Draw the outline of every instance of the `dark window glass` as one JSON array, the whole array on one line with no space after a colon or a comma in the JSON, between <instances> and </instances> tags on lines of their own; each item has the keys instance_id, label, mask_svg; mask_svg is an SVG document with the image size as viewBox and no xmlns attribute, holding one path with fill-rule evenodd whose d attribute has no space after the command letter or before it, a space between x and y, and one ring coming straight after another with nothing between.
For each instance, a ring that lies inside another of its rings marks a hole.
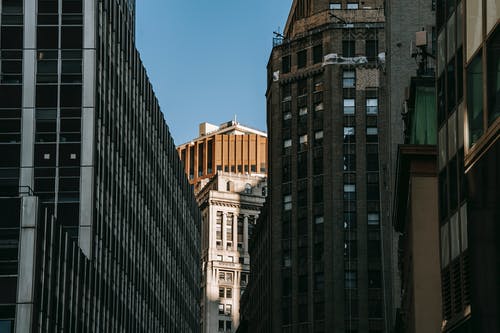
<instances>
[{"instance_id":1,"label":"dark window glass","mask_svg":"<svg viewBox=\"0 0 500 333\"><path fill-rule=\"evenodd\" d=\"M63 225L66 226L78 226L79 222L79 204L77 203L59 203L57 208L58 210L57 220Z\"/></svg>"},{"instance_id":2,"label":"dark window glass","mask_svg":"<svg viewBox=\"0 0 500 333\"><path fill-rule=\"evenodd\" d=\"M37 34L37 48L40 49L57 49L58 47L58 27L38 27Z\"/></svg>"},{"instance_id":3,"label":"dark window glass","mask_svg":"<svg viewBox=\"0 0 500 333\"><path fill-rule=\"evenodd\" d=\"M367 146L367 153L366 157L367 163L366 168L367 166L367 171L378 171L379 167L378 150L378 145L374 144L370 144L368 145Z\"/></svg>"},{"instance_id":4,"label":"dark window glass","mask_svg":"<svg viewBox=\"0 0 500 333\"><path fill-rule=\"evenodd\" d=\"M17 277L0 277L0 304L9 304L16 303L17 281Z\"/></svg>"},{"instance_id":5,"label":"dark window glass","mask_svg":"<svg viewBox=\"0 0 500 333\"><path fill-rule=\"evenodd\" d=\"M366 56L369 61L372 61L377 59L378 53L378 41L376 40L367 40L366 43Z\"/></svg>"},{"instance_id":6,"label":"dark window glass","mask_svg":"<svg viewBox=\"0 0 500 333\"><path fill-rule=\"evenodd\" d=\"M291 56L289 55L282 57L282 73L289 73L291 69Z\"/></svg>"},{"instance_id":7,"label":"dark window glass","mask_svg":"<svg viewBox=\"0 0 500 333\"><path fill-rule=\"evenodd\" d=\"M302 178L307 177L308 170L307 165L308 165L307 152L303 152L305 153L299 153L297 156L297 162L298 174L298 178Z\"/></svg>"},{"instance_id":8,"label":"dark window glass","mask_svg":"<svg viewBox=\"0 0 500 333\"><path fill-rule=\"evenodd\" d=\"M368 314L369 318L381 318L382 316L382 303L381 299L369 299L368 302Z\"/></svg>"},{"instance_id":9,"label":"dark window glass","mask_svg":"<svg viewBox=\"0 0 500 333\"><path fill-rule=\"evenodd\" d=\"M63 25L62 29L61 46L61 48L66 49L78 49L82 48L83 42L83 38L82 27L68 27L70 26L64 27Z\"/></svg>"},{"instance_id":10,"label":"dark window glass","mask_svg":"<svg viewBox=\"0 0 500 333\"><path fill-rule=\"evenodd\" d=\"M57 105L57 86L55 85L37 85L36 98L36 106L39 107L56 107Z\"/></svg>"},{"instance_id":11,"label":"dark window glass","mask_svg":"<svg viewBox=\"0 0 500 333\"><path fill-rule=\"evenodd\" d=\"M314 151L313 169L313 173L316 175L318 175L323 173L323 153L322 149L317 149L315 150Z\"/></svg>"},{"instance_id":12,"label":"dark window glass","mask_svg":"<svg viewBox=\"0 0 500 333\"><path fill-rule=\"evenodd\" d=\"M0 44L2 49L23 49L23 27L2 27L1 30L1 44Z\"/></svg>"},{"instance_id":13,"label":"dark window glass","mask_svg":"<svg viewBox=\"0 0 500 333\"><path fill-rule=\"evenodd\" d=\"M20 14L22 13L23 5L23 1L21 0L3 0L2 3L2 13L5 14Z\"/></svg>"},{"instance_id":14,"label":"dark window glass","mask_svg":"<svg viewBox=\"0 0 500 333\"><path fill-rule=\"evenodd\" d=\"M381 288L382 285L381 272L380 270L369 270L368 273L368 288Z\"/></svg>"},{"instance_id":15,"label":"dark window glass","mask_svg":"<svg viewBox=\"0 0 500 333\"><path fill-rule=\"evenodd\" d=\"M282 180L283 182L287 182L291 180L291 160L290 156L284 156L282 160Z\"/></svg>"},{"instance_id":16,"label":"dark window glass","mask_svg":"<svg viewBox=\"0 0 500 333\"><path fill-rule=\"evenodd\" d=\"M469 133L469 143L471 146L475 144L484 132L483 123L483 83L482 60L482 52L480 52L472 61L467 69L467 102Z\"/></svg>"},{"instance_id":17,"label":"dark window glass","mask_svg":"<svg viewBox=\"0 0 500 333\"><path fill-rule=\"evenodd\" d=\"M81 107L82 103L82 87L79 85L61 85L61 107Z\"/></svg>"},{"instance_id":18,"label":"dark window glass","mask_svg":"<svg viewBox=\"0 0 500 333\"><path fill-rule=\"evenodd\" d=\"M457 90L457 101L461 101L461 100L463 96L463 70L464 66L463 61L463 47L460 47L458 51L457 52L457 57L456 64L457 68L456 72Z\"/></svg>"},{"instance_id":19,"label":"dark window glass","mask_svg":"<svg viewBox=\"0 0 500 333\"><path fill-rule=\"evenodd\" d=\"M307 322L308 320L308 305L306 304L299 304L298 307L298 321L302 323Z\"/></svg>"},{"instance_id":20,"label":"dark window glass","mask_svg":"<svg viewBox=\"0 0 500 333\"><path fill-rule=\"evenodd\" d=\"M324 319L325 315L324 304L324 302L316 302L314 305L314 319L316 320L320 320Z\"/></svg>"},{"instance_id":21,"label":"dark window glass","mask_svg":"<svg viewBox=\"0 0 500 333\"><path fill-rule=\"evenodd\" d=\"M0 210L2 213L2 217L0 220L0 228L18 227L20 223L20 200L16 198L17 199L5 198L0 198ZM3 230L0 234L0 239L7 236L7 231ZM9 238L13 238L15 236L9 236Z\"/></svg>"},{"instance_id":22,"label":"dark window glass","mask_svg":"<svg viewBox=\"0 0 500 333\"><path fill-rule=\"evenodd\" d=\"M320 63L323 61L323 48L321 43L320 45L313 46L313 64Z\"/></svg>"},{"instance_id":23,"label":"dark window glass","mask_svg":"<svg viewBox=\"0 0 500 333\"><path fill-rule=\"evenodd\" d=\"M298 96L305 95L308 93L307 84L307 79L303 79L299 81L298 80L297 87L297 94Z\"/></svg>"},{"instance_id":24,"label":"dark window glass","mask_svg":"<svg viewBox=\"0 0 500 333\"><path fill-rule=\"evenodd\" d=\"M299 293L303 293L308 291L308 276L306 275L299 275L298 280L298 291Z\"/></svg>"},{"instance_id":25,"label":"dark window glass","mask_svg":"<svg viewBox=\"0 0 500 333\"><path fill-rule=\"evenodd\" d=\"M20 165L20 145L18 144L0 144L0 167L19 167Z\"/></svg>"},{"instance_id":26,"label":"dark window glass","mask_svg":"<svg viewBox=\"0 0 500 333\"><path fill-rule=\"evenodd\" d=\"M379 184L377 183L375 184L367 184L367 200L379 200Z\"/></svg>"},{"instance_id":27,"label":"dark window glass","mask_svg":"<svg viewBox=\"0 0 500 333\"><path fill-rule=\"evenodd\" d=\"M21 108L22 104L22 85L0 85L0 108Z\"/></svg>"},{"instance_id":28,"label":"dark window glass","mask_svg":"<svg viewBox=\"0 0 500 333\"><path fill-rule=\"evenodd\" d=\"M297 64L298 68L302 68L306 67L307 63L307 50L302 50L297 53Z\"/></svg>"},{"instance_id":29,"label":"dark window glass","mask_svg":"<svg viewBox=\"0 0 500 333\"><path fill-rule=\"evenodd\" d=\"M54 14L58 12L58 1L56 0L38 0L38 9L39 13L50 13Z\"/></svg>"},{"instance_id":30,"label":"dark window glass","mask_svg":"<svg viewBox=\"0 0 500 333\"><path fill-rule=\"evenodd\" d=\"M354 57L355 55L355 41L353 40L346 40L342 41L342 53L343 57Z\"/></svg>"},{"instance_id":31,"label":"dark window glass","mask_svg":"<svg viewBox=\"0 0 500 333\"><path fill-rule=\"evenodd\" d=\"M449 173L449 187L450 209L454 211L457 207L458 203L458 189L457 168L457 156L455 156L450 162L448 167Z\"/></svg>"},{"instance_id":32,"label":"dark window glass","mask_svg":"<svg viewBox=\"0 0 500 333\"><path fill-rule=\"evenodd\" d=\"M65 0L63 1L62 2L62 12L65 13L81 13L82 11L82 0Z\"/></svg>"},{"instance_id":33,"label":"dark window glass","mask_svg":"<svg viewBox=\"0 0 500 333\"><path fill-rule=\"evenodd\" d=\"M456 81L455 62L455 58L454 58L448 63L447 68L447 103L448 113L450 113L454 110L456 103Z\"/></svg>"},{"instance_id":34,"label":"dark window glass","mask_svg":"<svg viewBox=\"0 0 500 333\"><path fill-rule=\"evenodd\" d=\"M344 228L347 229L352 229L356 228L356 212L352 211L346 211L348 212L344 212Z\"/></svg>"},{"instance_id":35,"label":"dark window glass","mask_svg":"<svg viewBox=\"0 0 500 333\"><path fill-rule=\"evenodd\" d=\"M436 18L437 30L439 31L443 25L445 21L445 0L436 0Z\"/></svg>"},{"instance_id":36,"label":"dark window glass","mask_svg":"<svg viewBox=\"0 0 500 333\"><path fill-rule=\"evenodd\" d=\"M488 85L488 119L490 126L500 115L500 46L500 27L497 26L494 33L490 38L487 44L488 71L487 75Z\"/></svg>"},{"instance_id":37,"label":"dark window glass","mask_svg":"<svg viewBox=\"0 0 500 333\"><path fill-rule=\"evenodd\" d=\"M381 247L380 240L368 240L368 245L367 249L368 253L368 259L376 260L380 259L381 255Z\"/></svg>"},{"instance_id":38,"label":"dark window glass","mask_svg":"<svg viewBox=\"0 0 500 333\"><path fill-rule=\"evenodd\" d=\"M355 259L357 256L357 241L353 240L348 240L350 241L346 241L344 245L344 256L347 258L351 259Z\"/></svg>"},{"instance_id":39,"label":"dark window glass","mask_svg":"<svg viewBox=\"0 0 500 333\"><path fill-rule=\"evenodd\" d=\"M440 128L446 119L445 102L445 78L444 73L437 81L437 102L438 120L439 126Z\"/></svg>"},{"instance_id":40,"label":"dark window glass","mask_svg":"<svg viewBox=\"0 0 500 333\"><path fill-rule=\"evenodd\" d=\"M439 175L439 208L440 220L443 221L446 217L448 214L448 191L447 186L448 182L447 177L447 170L448 169L444 168Z\"/></svg>"}]
</instances>

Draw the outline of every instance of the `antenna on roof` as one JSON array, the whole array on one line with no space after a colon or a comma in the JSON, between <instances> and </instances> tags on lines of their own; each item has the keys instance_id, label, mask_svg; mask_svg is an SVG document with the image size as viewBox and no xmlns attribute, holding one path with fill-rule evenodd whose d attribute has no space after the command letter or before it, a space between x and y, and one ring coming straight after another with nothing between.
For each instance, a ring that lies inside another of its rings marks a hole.
<instances>
[{"instance_id":1,"label":"antenna on roof","mask_svg":"<svg viewBox=\"0 0 500 333\"><path fill-rule=\"evenodd\" d=\"M237 121L237 116L235 113L234 118L234 122L236 125Z\"/></svg>"}]
</instances>

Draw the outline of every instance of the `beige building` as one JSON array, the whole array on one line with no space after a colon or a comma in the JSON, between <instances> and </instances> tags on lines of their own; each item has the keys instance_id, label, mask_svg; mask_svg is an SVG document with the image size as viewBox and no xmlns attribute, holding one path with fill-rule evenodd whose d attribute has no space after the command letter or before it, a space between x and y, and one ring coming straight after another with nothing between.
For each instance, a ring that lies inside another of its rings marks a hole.
<instances>
[{"instance_id":1,"label":"beige building","mask_svg":"<svg viewBox=\"0 0 500 333\"><path fill-rule=\"evenodd\" d=\"M250 266L249 241L267 193L266 177L267 165L267 133L241 125L234 120L217 126L207 123L200 124L199 137L177 148L180 158L184 163L185 171L195 188L196 198L202 214L202 233L201 262L202 266L201 293L201 332L206 333L223 332L228 333L237 331L240 320L240 298L248 282Z\"/></svg>"},{"instance_id":2,"label":"beige building","mask_svg":"<svg viewBox=\"0 0 500 333\"><path fill-rule=\"evenodd\" d=\"M218 171L247 174L250 173L267 173L267 137L266 133L240 124L236 121L229 121L218 126L206 122L199 125L199 137L189 142L183 144L177 147L178 152L181 159L184 163L185 171L189 179L190 183L195 185L195 191L200 190L207 180L215 176Z\"/></svg>"}]
</instances>

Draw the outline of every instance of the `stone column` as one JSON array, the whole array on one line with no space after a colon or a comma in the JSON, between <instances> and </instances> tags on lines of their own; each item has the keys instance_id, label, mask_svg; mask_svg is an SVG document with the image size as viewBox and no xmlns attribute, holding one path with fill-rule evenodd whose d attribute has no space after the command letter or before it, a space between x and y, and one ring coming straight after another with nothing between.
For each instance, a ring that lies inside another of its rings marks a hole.
<instances>
[{"instance_id":1,"label":"stone column","mask_svg":"<svg viewBox=\"0 0 500 333\"><path fill-rule=\"evenodd\" d=\"M245 215L244 218L244 222L243 237L243 241L244 253L247 254L248 252L248 215Z\"/></svg>"},{"instance_id":2,"label":"stone column","mask_svg":"<svg viewBox=\"0 0 500 333\"><path fill-rule=\"evenodd\" d=\"M233 250L235 251L239 250L237 249L238 237L238 216L235 212L235 214L233 214L233 225L232 223L233 229Z\"/></svg>"},{"instance_id":3,"label":"stone column","mask_svg":"<svg viewBox=\"0 0 500 333\"><path fill-rule=\"evenodd\" d=\"M225 212L223 212L222 217L222 229L221 227L222 233L222 247L224 251L226 248L227 239L226 228L227 213Z\"/></svg>"}]
</instances>

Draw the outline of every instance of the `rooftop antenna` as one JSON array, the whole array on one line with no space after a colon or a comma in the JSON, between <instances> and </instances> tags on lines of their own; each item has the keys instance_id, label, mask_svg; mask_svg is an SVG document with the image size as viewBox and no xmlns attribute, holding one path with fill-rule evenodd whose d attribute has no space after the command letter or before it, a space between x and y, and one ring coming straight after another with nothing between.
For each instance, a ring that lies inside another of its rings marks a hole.
<instances>
[{"instance_id":1,"label":"rooftop antenna","mask_svg":"<svg viewBox=\"0 0 500 333\"><path fill-rule=\"evenodd\" d=\"M237 116L235 113L234 118L234 123L237 123Z\"/></svg>"}]
</instances>

